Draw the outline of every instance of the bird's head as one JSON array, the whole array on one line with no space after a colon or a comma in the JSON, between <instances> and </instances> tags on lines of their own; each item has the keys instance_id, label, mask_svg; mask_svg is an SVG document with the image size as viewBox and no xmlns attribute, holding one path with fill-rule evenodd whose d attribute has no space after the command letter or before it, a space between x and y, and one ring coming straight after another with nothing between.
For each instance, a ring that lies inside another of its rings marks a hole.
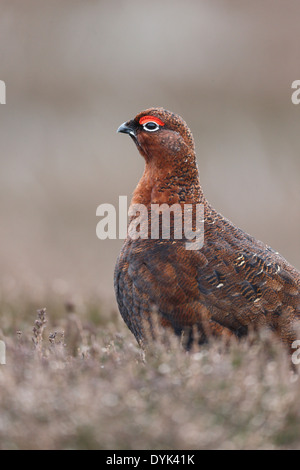
<instances>
[{"instance_id":1,"label":"bird's head","mask_svg":"<svg viewBox=\"0 0 300 470\"><path fill-rule=\"evenodd\" d=\"M189 154L194 154L194 142L192 134L184 120L179 116L162 108L150 108L138 114L135 118L124 123L118 128L117 132L125 133L129 134L134 141L141 155L145 158L146 162L156 160L156 164L163 159L164 165L167 160L172 160L185 157Z\"/></svg>"}]
</instances>

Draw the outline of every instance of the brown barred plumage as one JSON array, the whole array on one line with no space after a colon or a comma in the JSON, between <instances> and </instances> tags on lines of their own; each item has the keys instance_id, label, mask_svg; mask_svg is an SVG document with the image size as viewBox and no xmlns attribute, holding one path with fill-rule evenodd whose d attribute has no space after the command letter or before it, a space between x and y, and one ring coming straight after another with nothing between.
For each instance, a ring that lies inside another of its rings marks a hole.
<instances>
[{"instance_id":1,"label":"brown barred plumage","mask_svg":"<svg viewBox=\"0 0 300 470\"><path fill-rule=\"evenodd\" d=\"M186 250L184 240L126 239L117 262L114 276L116 296L121 314L127 325L141 344L145 340L143 320L150 320L154 310L158 314L162 325L173 329L178 334L187 329L191 330L196 326L199 332L200 341L205 341L209 335L243 336L250 330L266 326L276 332L283 342L289 346L297 337L297 325L300 315L300 273L274 250L239 229L212 208L207 201L201 189L196 161L193 137L185 122L178 116L161 108L151 108L139 114L132 120L120 126L119 131L130 134L146 163L144 173L133 195L132 202L143 204L150 210L150 204L204 204L204 246L198 251ZM157 119L146 128L144 123L151 122L151 116Z\"/></svg>"}]
</instances>

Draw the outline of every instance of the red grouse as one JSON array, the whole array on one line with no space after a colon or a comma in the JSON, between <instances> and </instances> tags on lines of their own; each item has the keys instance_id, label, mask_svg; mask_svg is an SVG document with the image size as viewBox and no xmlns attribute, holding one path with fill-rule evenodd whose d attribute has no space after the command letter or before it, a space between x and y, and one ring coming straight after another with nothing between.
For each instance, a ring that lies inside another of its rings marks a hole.
<instances>
[{"instance_id":1,"label":"red grouse","mask_svg":"<svg viewBox=\"0 0 300 470\"><path fill-rule=\"evenodd\" d=\"M186 249L186 240L175 238L174 233L167 239L160 235L156 239L127 236L116 264L114 278L116 296L120 312L125 322L140 344L145 340L145 323L150 323L155 311L162 326L171 328L178 336L184 331L189 331L187 348L193 342L193 331L197 330L199 343L206 341L210 335L243 337L250 331L266 326L275 332L289 348L297 337L297 322L300 316L300 273L279 254L272 249L241 230L213 209L205 198L200 185L193 138L191 132L181 117L161 108L152 108L144 111L119 127L118 132L130 134L145 162L145 170L134 192L131 204L144 204L150 215L152 205L172 204L189 205L203 204L204 208L204 245L198 250Z\"/></svg>"}]
</instances>

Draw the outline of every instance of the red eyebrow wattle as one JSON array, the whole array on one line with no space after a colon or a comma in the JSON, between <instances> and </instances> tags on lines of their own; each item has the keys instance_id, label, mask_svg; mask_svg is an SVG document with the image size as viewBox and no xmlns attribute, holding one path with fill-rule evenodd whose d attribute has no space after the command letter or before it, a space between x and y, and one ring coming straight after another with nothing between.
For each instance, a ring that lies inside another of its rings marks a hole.
<instances>
[{"instance_id":1,"label":"red eyebrow wattle","mask_svg":"<svg viewBox=\"0 0 300 470\"><path fill-rule=\"evenodd\" d=\"M144 124L148 122L154 122L160 126L164 126L165 125L163 121L162 121L158 118L154 116L144 116L139 120L139 124L143 125Z\"/></svg>"}]
</instances>

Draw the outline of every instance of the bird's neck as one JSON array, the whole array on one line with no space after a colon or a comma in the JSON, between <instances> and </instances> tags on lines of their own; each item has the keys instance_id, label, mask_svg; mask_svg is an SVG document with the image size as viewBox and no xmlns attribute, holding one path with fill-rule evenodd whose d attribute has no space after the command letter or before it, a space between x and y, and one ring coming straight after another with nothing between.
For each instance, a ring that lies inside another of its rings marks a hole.
<instances>
[{"instance_id":1,"label":"bird's neck","mask_svg":"<svg viewBox=\"0 0 300 470\"><path fill-rule=\"evenodd\" d=\"M189 155L177 162L173 160L169 165L165 160L161 162L153 160L146 162L145 170L133 194L131 204L142 204L148 206L152 204L166 204L170 205L177 204L190 204L201 203L205 204L206 200L200 185L199 174L194 153Z\"/></svg>"}]
</instances>

